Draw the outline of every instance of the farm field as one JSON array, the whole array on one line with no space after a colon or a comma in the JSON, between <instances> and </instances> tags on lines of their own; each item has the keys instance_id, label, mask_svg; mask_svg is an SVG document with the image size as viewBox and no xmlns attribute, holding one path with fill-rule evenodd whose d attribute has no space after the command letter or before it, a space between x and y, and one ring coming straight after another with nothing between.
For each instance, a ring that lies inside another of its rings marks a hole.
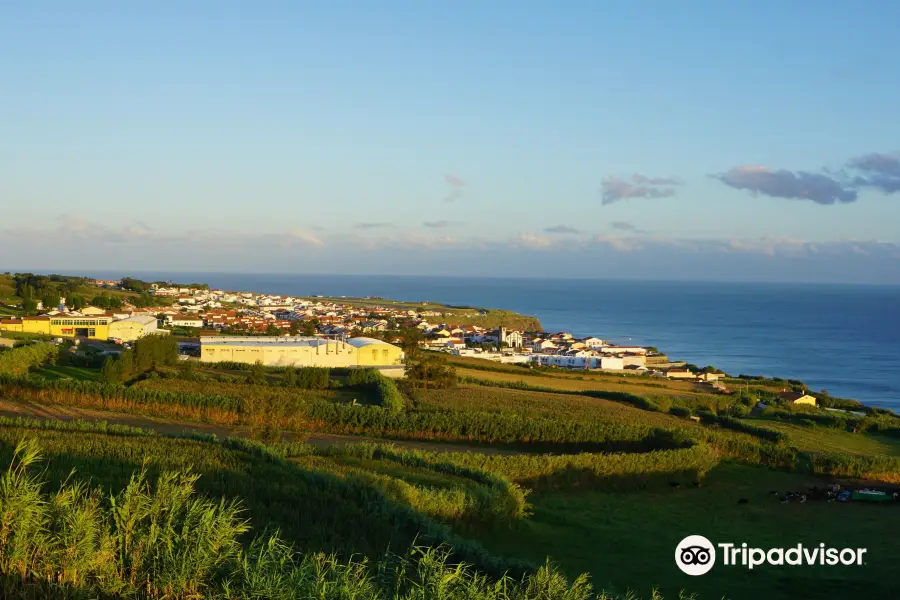
<instances>
[{"instance_id":1,"label":"farm field","mask_svg":"<svg viewBox=\"0 0 900 600\"><path fill-rule=\"evenodd\" d=\"M226 383L215 381L193 381L180 379L153 378L138 382L133 387L140 389L149 389L197 394L210 393L211 388L218 395L245 399L258 398L288 401L294 404L300 403L331 402L346 404L356 401L361 404L371 402L371 398L365 391L346 389L306 390L291 389L275 386L258 385L243 383Z\"/></svg>"},{"instance_id":2,"label":"farm field","mask_svg":"<svg viewBox=\"0 0 900 600\"><path fill-rule=\"evenodd\" d=\"M40 420L69 422L74 421L101 422L145 429L164 435L180 436L198 434L216 436L220 438L232 437L243 438L253 438L252 431L247 427L231 427L123 413L77 407L31 402L14 402L0 398L0 417L13 418L32 418ZM423 441L390 440L391 444L404 449L443 452L469 452L488 455L502 455L513 454L513 450L484 446L471 446L460 443L447 443ZM282 438L286 441L301 441L322 449L334 446L385 441L374 438L356 435L344 435L321 433L294 435L283 433Z\"/></svg>"},{"instance_id":3,"label":"farm field","mask_svg":"<svg viewBox=\"0 0 900 600\"><path fill-rule=\"evenodd\" d=\"M356 492L343 491L341 480L381 490L392 506L406 506L421 515L451 524L459 538L480 541L491 555L540 564L549 556L571 577L590 571L598 588L621 593L632 589L645 599L656 587L668 598L676 598L682 588L697 593L699 600L719 598L726 591L729 598L814 598L864 585L875 594L891 593L893 565L900 559L900 549L882 534L900 525L900 512L895 507L817 502L782 504L769 491L805 490L809 485L823 485L832 480L725 463L710 470L699 489L684 484L676 490L664 484L612 492L568 489L541 490L528 495L531 515L498 526L476 519L480 485L464 477L382 459L358 452L300 451L294 445L289 451L300 454L288 460L301 470L295 475L252 451L198 440L84 431L50 431L6 425L0 428L0 460L10 461L12 446L23 438L37 439L44 454L41 471L52 490L75 470L75 478L112 491L123 489L131 474L146 462L151 481L164 469L190 470L200 475L197 491L212 498L239 498L256 531L275 526L301 550L321 550L377 557L388 545L401 548L411 542L413 530L383 513L371 513ZM690 578L675 568L671 549L687 534L701 534L715 541L743 541L762 547L825 544L869 549L866 568L740 569L718 567L702 578ZM471 463L465 454L446 455L449 462ZM486 459L482 464L499 466L511 459L497 459ZM309 479L300 472L312 473L325 479Z\"/></svg>"},{"instance_id":4,"label":"farm field","mask_svg":"<svg viewBox=\"0 0 900 600\"><path fill-rule=\"evenodd\" d=\"M864 433L855 433L824 427L809 428L769 419L755 419L751 421L769 428L784 432L789 435L792 443L802 450L813 452L844 452L861 455L881 455L900 456L900 439Z\"/></svg>"},{"instance_id":5,"label":"farm field","mask_svg":"<svg viewBox=\"0 0 900 600\"><path fill-rule=\"evenodd\" d=\"M443 410L506 413L516 414L522 417L564 418L571 419L599 419L605 421L625 424L638 422L653 426L668 427L695 427L694 422L663 413L650 412L619 402L570 394L561 394L469 385L462 385L455 388L443 390L421 390L416 392L416 409L421 410Z\"/></svg>"},{"instance_id":6,"label":"farm field","mask_svg":"<svg viewBox=\"0 0 900 600\"><path fill-rule=\"evenodd\" d=\"M733 600L755 600L761 598L818 599L862 589L870 597L892 597L896 591L896 565L900 559L900 548L886 532L900 527L900 511L896 507L818 502L781 504L769 491L805 490L809 485L823 485L825 480L736 465L722 465L709 473L702 488L614 493L592 492L538 492L529 497L534 515L521 524L480 538L491 551L537 560L548 554L569 574L591 572L597 586L621 592L634 588L645 599L656 586L665 598L677 598L680 590L696 592L700 600L716 600L724 596ZM674 548L683 537L702 534L713 542L732 542L766 548L826 544L838 547L868 548L867 561L863 567L759 567L753 571L718 565L703 577L691 577L678 570L673 559ZM749 503L737 504L742 497Z\"/></svg>"},{"instance_id":7,"label":"farm field","mask_svg":"<svg viewBox=\"0 0 900 600\"><path fill-rule=\"evenodd\" d=\"M847 595L865 584L875 594L888 595L890 568L900 557L886 533L900 524L898 505L816 502L783 504L769 492L801 491L834 482L879 485L900 481L900 441L887 412L867 418L865 426L883 428L880 436L742 416L749 407L737 396L702 394L692 384L632 376L562 372L516 372L514 367L456 367L460 382L411 378L397 383L370 371L269 369L258 366L188 364L162 352L126 377L110 379L109 363L101 370L55 365L59 356L44 345L12 349L0 374L0 417L35 416L40 424L0 420L0 460L10 459L13 446L24 438L38 440L47 458L41 468L49 489L56 489L75 467L74 478L116 493L146 464L150 480L169 469L199 473L197 489L203 498L241 500L255 532L276 529L299 550L334 552L377 560L389 548L403 552L413 540L430 545L450 543L456 556L492 576L510 568L520 575L551 558L571 578L589 572L600 589L622 593L633 588L644 599L658 586L666 598L677 598L681 590L699 593L698 598L815 598L827 593ZM869 562L861 570L811 568L743 570L717 567L704 578L689 578L676 569L672 555L675 544L688 534L766 547L816 542L869 548ZM689 419L690 409L711 401L719 413L697 412L700 422ZM112 425L89 425L101 420L150 432L118 430ZM517 384L552 390L520 389Z\"/></svg>"},{"instance_id":8,"label":"farm field","mask_svg":"<svg viewBox=\"0 0 900 600\"><path fill-rule=\"evenodd\" d=\"M536 375L480 370L457 366L457 374L461 377L468 377L479 380L507 383L522 383L537 388L550 388L561 391L572 392L595 390L614 392L624 392L654 398L676 398L691 401L708 401L717 397L696 384L637 376L599 377L586 375L581 379L574 375L564 375L549 377Z\"/></svg>"}]
</instances>

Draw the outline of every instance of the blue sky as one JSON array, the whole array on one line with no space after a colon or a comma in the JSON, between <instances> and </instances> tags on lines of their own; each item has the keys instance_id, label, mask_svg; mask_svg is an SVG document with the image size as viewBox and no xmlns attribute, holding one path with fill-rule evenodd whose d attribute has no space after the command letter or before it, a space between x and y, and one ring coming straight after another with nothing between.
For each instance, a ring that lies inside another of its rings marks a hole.
<instances>
[{"instance_id":1,"label":"blue sky","mask_svg":"<svg viewBox=\"0 0 900 600\"><path fill-rule=\"evenodd\" d=\"M369 273L664 278L776 279L900 283L900 79L896 75L900 4L886 1L853 2L511 2L49 2L0 4L0 260L7 268Z\"/></svg>"}]
</instances>

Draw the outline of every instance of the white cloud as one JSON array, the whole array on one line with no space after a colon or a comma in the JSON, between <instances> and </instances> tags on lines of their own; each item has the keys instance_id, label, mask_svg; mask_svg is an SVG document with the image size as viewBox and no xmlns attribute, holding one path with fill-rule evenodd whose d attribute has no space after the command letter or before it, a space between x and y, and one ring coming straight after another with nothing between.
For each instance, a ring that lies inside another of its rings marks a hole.
<instances>
[{"instance_id":1,"label":"white cloud","mask_svg":"<svg viewBox=\"0 0 900 600\"><path fill-rule=\"evenodd\" d=\"M518 235L510 240L510 245L532 249L547 249L554 245L556 240L549 237L531 233L519 233Z\"/></svg>"},{"instance_id":2,"label":"white cloud","mask_svg":"<svg viewBox=\"0 0 900 600\"><path fill-rule=\"evenodd\" d=\"M360 272L382 273L408 271L437 274L449 271L461 274L490 272L493 267L505 273L536 276L591 275L611 268L629 276L658 277L681 273L705 273L707 265L734 265L735 273L749 280L757 276L760 263L781 269L797 260L817 261L819 274L844 268L842 277L851 281L865 278L900 282L900 244L870 240L843 240L815 242L783 237L716 239L681 239L658 236L603 233L584 237L522 232L510 238L493 237L483 232L473 236L429 235L440 233L393 230L361 232L353 227L325 234L305 228L288 229L267 234L238 232L209 228L177 232L158 232L139 222L117 227L100 225L88 218L63 215L47 229L0 228L0 254L9 268L86 269L229 271ZM855 270L845 265L857 260ZM730 278L732 271L723 271Z\"/></svg>"}]
</instances>

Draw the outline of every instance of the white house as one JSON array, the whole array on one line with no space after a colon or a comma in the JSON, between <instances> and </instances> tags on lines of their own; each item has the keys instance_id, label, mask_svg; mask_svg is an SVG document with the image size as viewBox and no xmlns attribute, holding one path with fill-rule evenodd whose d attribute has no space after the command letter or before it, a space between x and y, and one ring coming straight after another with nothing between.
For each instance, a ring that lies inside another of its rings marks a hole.
<instances>
[{"instance_id":1,"label":"white house","mask_svg":"<svg viewBox=\"0 0 900 600\"><path fill-rule=\"evenodd\" d=\"M606 370L623 370L625 366L624 360L619 357L606 356L602 356L598 359L600 363L599 368Z\"/></svg>"},{"instance_id":2,"label":"white house","mask_svg":"<svg viewBox=\"0 0 900 600\"><path fill-rule=\"evenodd\" d=\"M605 354L647 354L647 349L640 346L615 346L605 345L601 348L601 352Z\"/></svg>"},{"instance_id":3,"label":"white house","mask_svg":"<svg viewBox=\"0 0 900 600\"><path fill-rule=\"evenodd\" d=\"M167 319L170 325L176 327L192 327L199 328L203 327L203 319L197 316L179 315L168 315Z\"/></svg>"},{"instance_id":4,"label":"white house","mask_svg":"<svg viewBox=\"0 0 900 600\"><path fill-rule=\"evenodd\" d=\"M590 348L601 348L607 344L604 340L594 337L590 337L582 340L585 345Z\"/></svg>"},{"instance_id":5,"label":"white house","mask_svg":"<svg viewBox=\"0 0 900 600\"><path fill-rule=\"evenodd\" d=\"M532 344L532 349L539 352L549 350L553 350L559 347L550 340L537 339Z\"/></svg>"}]
</instances>

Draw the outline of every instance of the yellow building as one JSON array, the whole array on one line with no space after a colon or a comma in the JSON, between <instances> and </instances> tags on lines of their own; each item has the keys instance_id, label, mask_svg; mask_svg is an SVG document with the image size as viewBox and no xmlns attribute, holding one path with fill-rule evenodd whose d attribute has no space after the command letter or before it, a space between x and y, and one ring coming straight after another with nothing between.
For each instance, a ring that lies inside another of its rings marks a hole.
<instances>
[{"instance_id":1,"label":"yellow building","mask_svg":"<svg viewBox=\"0 0 900 600\"><path fill-rule=\"evenodd\" d=\"M108 327L113 318L104 316L82 317L61 315L52 317L47 316L25 317L18 319L12 319L0 321L0 330L4 330L16 332L40 334L56 337L83 337L106 340L108 336Z\"/></svg>"},{"instance_id":2,"label":"yellow building","mask_svg":"<svg viewBox=\"0 0 900 600\"><path fill-rule=\"evenodd\" d=\"M817 406L817 400L815 397L804 392L784 392L777 394L781 399L796 405L806 405Z\"/></svg>"},{"instance_id":3,"label":"yellow building","mask_svg":"<svg viewBox=\"0 0 900 600\"><path fill-rule=\"evenodd\" d=\"M363 366L368 367L373 366L396 366L402 364L403 354L401 348L374 338L361 337L347 339L347 343L356 348L357 366Z\"/></svg>"},{"instance_id":4,"label":"yellow building","mask_svg":"<svg viewBox=\"0 0 900 600\"><path fill-rule=\"evenodd\" d=\"M402 365L403 354L401 348L370 338L352 338L345 341L341 340L310 337L215 336L211 337L201 337L201 362L236 362L252 364L258 361L267 366L309 366L339 368L356 367L386 367Z\"/></svg>"},{"instance_id":5,"label":"yellow building","mask_svg":"<svg viewBox=\"0 0 900 600\"><path fill-rule=\"evenodd\" d=\"M84 337L105 340L109 337L108 328L113 319L107 316L94 316L76 317L64 315L49 317L49 334L54 337Z\"/></svg>"}]
</instances>

